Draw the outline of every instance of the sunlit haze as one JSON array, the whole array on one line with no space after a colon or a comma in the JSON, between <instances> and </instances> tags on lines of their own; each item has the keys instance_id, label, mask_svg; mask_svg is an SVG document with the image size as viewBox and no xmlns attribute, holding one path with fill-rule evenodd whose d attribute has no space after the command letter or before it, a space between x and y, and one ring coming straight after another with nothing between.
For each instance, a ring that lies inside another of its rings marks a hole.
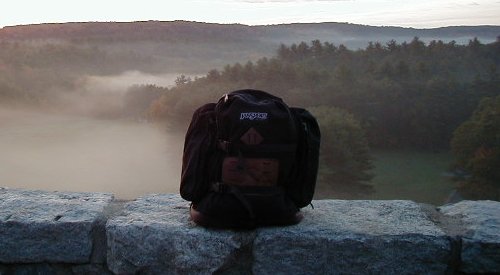
<instances>
[{"instance_id":1,"label":"sunlit haze","mask_svg":"<svg viewBox=\"0 0 500 275\"><path fill-rule=\"evenodd\" d=\"M479 25L500 25L500 0L466 0L452 1L414 0L279 0L181 0L169 1L151 0L135 1L127 0L123 1L111 0L104 1L96 0L77 1L55 0L40 1L36 0L3 1L0 13L0 27L18 25L51 23L101 21L105 22L114 21L120 22L154 20L166 21L181 20L216 23L238 23L252 25L261 25L286 23L335 22L343 22L379 26L398 26L420 28L431 28L448 26Z\"/></svg>"}]
</instances>

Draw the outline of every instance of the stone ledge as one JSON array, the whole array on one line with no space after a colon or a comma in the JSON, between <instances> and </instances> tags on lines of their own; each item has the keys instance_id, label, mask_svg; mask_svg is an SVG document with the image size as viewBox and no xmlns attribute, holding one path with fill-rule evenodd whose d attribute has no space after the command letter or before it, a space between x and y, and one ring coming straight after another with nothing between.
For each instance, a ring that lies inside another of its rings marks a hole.
<instances>
[{"instance_id":1,"label":"stone ledge","mask_svg":"<svg viewBox=\"0 0 500 275\"><path fill-rule=\"evenodd\" d=\"M217 271L233 268L238 256L244 248L250 244L254 238L256 232L236 232L228 230L215 230L207 229L197 226L188 219L189 203L181 199L179 195L168 194L164 195L153 195L137 199L125 206L125 215L116 217L109 220L106 227L108 239L108 265L111 271L118 273L141 273L156 274L168 271L173 273L192 274L211 274Z\"/></svg>"},{"instance_id":2,"label":"stone ledge","mask_svg":"<svg viewBox=\"0 0 500 275\"><path fill-rule=\"evenodd\" d=\"M418 204L408 201L339 201L314 201L315 209L306 209L304 214L305 218L301 224L285 228L264 228L259 230L254 245L255 266L253 271L257 274L270 274L274 271L284 274L437 274L445 273L451 259L451 245L448 236L430 220Z\"/></svg>"},{"instance_id":3,"label":"stone ledge","mask_svg":"<svg viewBox=\"0 0 500 275\"><path fill-rule=\"evenodd\" d=\"M113 195L92 193L71 193L0 189L0 275L32 270L84 274L88 272L130 274L138 273L153 274L161 273L202 274L335 274L344 273L355 274L376 273L409 274L498 273L500 269L499 248L500 202L483 201L475 202L468 201L437 208L408 201L360 201L326 200L314 202L315 209L307 208L303 210L305 218L300 224L286 227L271 227L248 231L216 230L201 228L190 221L188 215L189 204L176 194L148 195L126 203L113 201Z\"/></svg>"},{"instance_id":4,"label":"stone ledge","mask_svg":"<svg viewBox=\"0 0 500 275\"><path fill-rule=\"evenodd\" d=\"M458 203L444 206L439 208L439 211L446 216L457 219L461 224L461 230L458 234L461 240L461 258L460 271L467 273L500 273L500 202L492 201L463 201Z\"/></svg>"},{"instance_id":5,"label":"stone ledge","mask_svg":"<svg viewBox=\"0 0 500 275\"><path fill-rule=\"evenodd\" d=\"M111 219L107 224L108 244L108 261L110 269L115 273L136 272L154 273L164 270L173 270L177 273L205 273L236 271L240 273L266 274L270 273L293 274L384 273L415 274L419 273L442 274L447 271L451 257L451 242L447 235L430 220L418 204L408 201L314 201L315 209L304 209L304 219L300 224L292 226L263 228L253 231L208 230L195 226L188 218L188 204L177 195L155 195L137 199L125 207L125 215ZM236 267L236 262L246 262L248 263ZM241 258L244 254L246 259Z\"/></svg>"},{"instance_id":6,"label":"stone ledge","mask_svg":"<svg viewBox=\"0 0 500 275\"><path fill-rule=\"evenodd\" d=\"M39 263L43 262L54 263L90 263L94 239L93 232L94 226L102 214L104 209L113 199L113 195L94 193L73 193L17 190L0 189L0 263Z\"/></svg>"}]
</instances>

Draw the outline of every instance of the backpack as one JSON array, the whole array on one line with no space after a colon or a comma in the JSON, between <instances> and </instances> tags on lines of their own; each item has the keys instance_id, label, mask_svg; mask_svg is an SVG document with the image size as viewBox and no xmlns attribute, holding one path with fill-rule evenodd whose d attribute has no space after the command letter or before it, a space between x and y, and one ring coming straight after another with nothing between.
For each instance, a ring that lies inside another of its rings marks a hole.
<instances>
[{"instance_id":1,"label":"backpack","mask_svg":"<svg viewBox=\"0 0 500 275\"><path fill-rule=\"evenodd\" d=\"M225 95L216 103L210 103L202 106L195 111L185 137L180 188L181 197L192 202L193 208L216 222L207 222L206 225L220 225L226 227L251 227L259 225L296 223L295 215L299 209L310 204L314 194L318 166L320 139L320 132L316 120L307 110L300 108L290 108L279 98L263 91L246 89L236 91Z\"/></svg>"}]
</instances>

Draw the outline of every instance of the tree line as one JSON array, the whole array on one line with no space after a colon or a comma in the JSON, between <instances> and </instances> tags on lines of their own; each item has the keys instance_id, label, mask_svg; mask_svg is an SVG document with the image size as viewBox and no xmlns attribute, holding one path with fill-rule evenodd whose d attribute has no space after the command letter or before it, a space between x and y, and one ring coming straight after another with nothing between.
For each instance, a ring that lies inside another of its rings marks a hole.
<instances>
[{"instance_id":1,"label":"tree line","mask_svg":"<svg viewBox=\"0 0 500 275\"><path fill-rule=\"evenodd\" d=\"M317 40L279 47L275 56L271 58L262 58L255 62L239 63L225 66L222 70L211 70L204 77L193 79L180 76L175 87L163 90L160 97L153 101L147 113L150 117L167 121L171 125L187 125L194 110L206 102L216 101L222 94L236 89L249 88L262 89L281 97L291 105L309 108L316 116L324 133L319 180L330 184L340 192L346 183L358 186L347 191L368 189L361 184L370 179L371 159L368 148L409 148L436 151L448 151L455 129L469 118L482 99L500 95L500 40L490 44L483 44L477 39L472 40L466 45L459 45L453 42L432 41L427 44L416 38L409 42L369 43L365 49L351 50L343 46ZM149 87L143 87L150 92L158 91ZM467 168L459 161L457 165Z\"/></svg>"},{"instance_id":2,"label":"tree line","mask_svg":"<svg viewBox=\"0 0 500 275\"><path fill-rule=\"evenodd\" d=\"M21 104L33 106L52 106L61 93L71 93L84 85L82 75L103 75L120 73L132 64L139 66L150 62L142 56L131 53L113 53L96 46L80 45L63 42L56 43L36 42L22 42L0 41L0 103L13 104Z\"/></svg>"},{"instance_id":3,"label":"tree line","mask_svg":"<svg viewBox=\"0 0 500 275\"><path fill-rule=\"evenodd\" d=\"M164 94L153 103L149 112L152 117L176 122L188 118L194 109L205 102L216 100L218 96L231 90L248 87L266 90L283 98L292 105L306 107L329 106L346 110L362 123L370 146L380 148L398 148L407 147L434 150L447 150L453 131L470 116L482 98L500 94L500 41L489 44L483 44L475 38L467 45L458 45L452 42L433 41L427 44L416 38L410 42L398 43L390 41L384 45L380 43L371 43L364 49L350 50L342 45L336 46L328 42L315 41L280 46L274 58L262 58L255 62L239 63L225 66L222 70L210 70L205 77L183 82L171 89L166 89Z\"/></svg>"}]
</instances>

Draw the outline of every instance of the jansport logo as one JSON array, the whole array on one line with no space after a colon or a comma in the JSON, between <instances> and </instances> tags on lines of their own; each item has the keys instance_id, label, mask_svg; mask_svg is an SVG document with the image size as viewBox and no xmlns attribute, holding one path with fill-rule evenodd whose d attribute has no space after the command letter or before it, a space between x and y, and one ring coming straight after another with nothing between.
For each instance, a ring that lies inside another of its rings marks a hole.
<instances>
[{"instance_id":1,"label":"jansport logo","mask_svg":"<svg viewBox=\"0 0 500 275\"><path fill-rule=\"evenodd\" d=\"M240 120L267 120L268 117L268 113L254 112L248 112L244 113L241 113L240 116Z\"/></svg>"}]
</instances>

